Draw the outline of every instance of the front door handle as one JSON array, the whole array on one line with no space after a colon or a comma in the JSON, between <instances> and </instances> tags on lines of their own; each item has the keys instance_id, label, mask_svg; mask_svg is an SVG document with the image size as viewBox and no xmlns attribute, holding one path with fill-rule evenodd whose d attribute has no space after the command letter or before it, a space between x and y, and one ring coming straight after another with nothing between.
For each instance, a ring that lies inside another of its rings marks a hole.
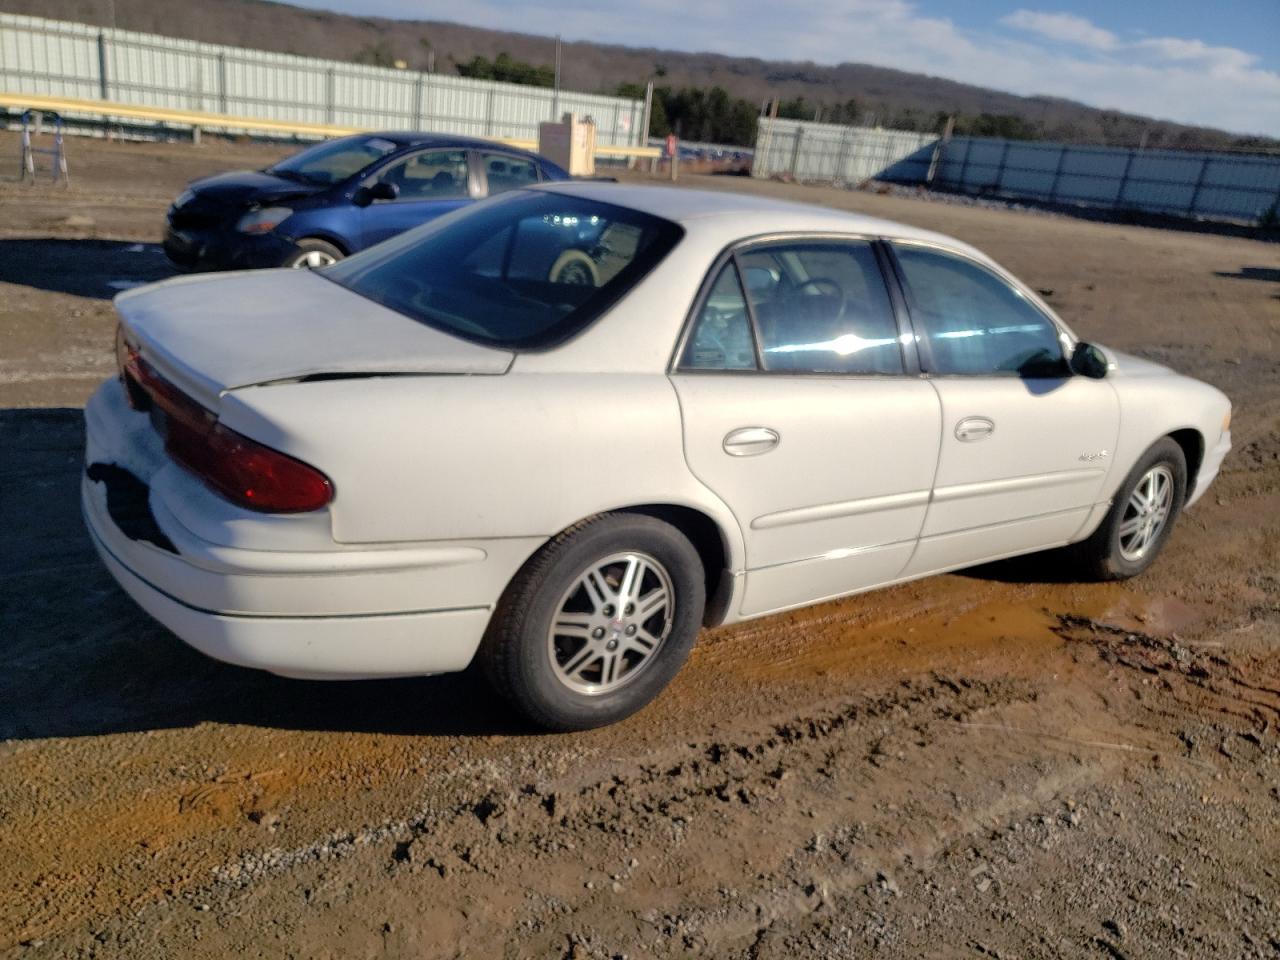
<instances>
[{"instance_id":1,"label":"front door handle","mask_svg":"<svg viewBox=\"0 0 1280 960\"><path fill-rule=\"evenodd\" d=\"M769 427L744 427L733 430L724 437L723 448L728 455L741 457L762 454L774 449L780 442L780 435Z\"/></svg>"},{"instance_id":2,"label":"front door handle","mask_svg":"<svg viewBox=\"0 0 1280 960\"><path fill-rule=\"evenodd\" d=\"M964 418L957 423L954 433L956 439L962 442L972 442L988 438L994 431L995 426L994 421L986 417L974 416Z\"/></svg>"}]
</instances>

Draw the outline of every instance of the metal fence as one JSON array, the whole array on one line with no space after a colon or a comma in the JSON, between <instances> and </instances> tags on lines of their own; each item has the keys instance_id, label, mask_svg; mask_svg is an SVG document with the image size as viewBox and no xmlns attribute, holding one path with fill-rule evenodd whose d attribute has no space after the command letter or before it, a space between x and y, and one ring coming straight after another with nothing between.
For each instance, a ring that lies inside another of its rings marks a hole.
<instances>
[{"instance_id":1,"label":"metal fence","mask_svg":"<svg viewBox=\"0 0 1280 960\"><path fill-rule=\"evenodd\" d=\"M899 182L918 183L927 180L938 137L932 134L791 120L762 118L759 123L752 174L757 177L788 175L798 180L842 182L856 184L871 178Z\"/></svg>"},{"instance_id":2,"label":"metal fence","mask_svg":"<svg viewBox=\"0 0 1280 960\"><path fill-rule=\"evenodd\" d=\"M1181 217L1256 222L1280 212L1280 156L1132 149L1021 142L983 138L958 137L943 143L932 183L945 189L1035 200L1047 203L1140 211Z\"/></svg>"},{"instance_id":3,"label":"metal fence","mask_svg":"<svg viewBox=\"0 0 1280 960\"><path fill-rule=\"evenodd\" d=\"M423 130L474 136L537 139L539 123L571 111L597 122L597 143L616 146L643 145L643 101L355 64L253 50L19 15L0 14L0 91L100 99L130 104L213 112L253 118L370 128Z\"/></svg>"}]
</instances>

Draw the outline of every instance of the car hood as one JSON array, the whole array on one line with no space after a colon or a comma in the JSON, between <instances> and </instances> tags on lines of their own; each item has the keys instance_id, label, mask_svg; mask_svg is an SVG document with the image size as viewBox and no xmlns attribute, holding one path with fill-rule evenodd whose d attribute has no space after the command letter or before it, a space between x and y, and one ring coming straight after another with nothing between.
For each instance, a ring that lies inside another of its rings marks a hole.
<instances>
[{"instance_id":1,"label":"car hood","mask_svg":"<svg viewBox=\"0 0 1280 960\"><path fill-rule=\"evenodd\" d=\"M194 181L187 187L192 196L182 207L190 205L243 206L274 202L287 199L310 196L328 188L324 185L308 184L274 175L264 171L243 170L224 173Z\"/></svg>"},{"instance_id":2,"label":"car hood","mask_svg":"<svg viewBox=\"0 0 1280 960\"><path fill-rule=\"evenodd\" d=\"M194 398L214 410L223 392L249 386L321 376L359 376L426 374L499 375L510 369L513 353L479 345L443 333L360 296L310 270L282 269L226 274L181 277L122 293L114 300L126 333L145 359Z\"/></svg>"}]
</instances>

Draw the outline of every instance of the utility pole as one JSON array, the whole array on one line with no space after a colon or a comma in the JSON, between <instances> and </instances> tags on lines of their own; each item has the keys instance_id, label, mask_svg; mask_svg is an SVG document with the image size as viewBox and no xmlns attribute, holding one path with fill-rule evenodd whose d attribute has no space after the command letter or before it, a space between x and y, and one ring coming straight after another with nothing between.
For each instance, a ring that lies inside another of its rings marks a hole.
<instances>
[{"instance_id":1,"label":"utility pole","mask_svg":"<svg viewBox=\"0 0 1280 960\"><path fill-rule=\"evenodd\" d=\"M559 106L561 77L562 47L561 35L557 34L556 38L555 55L554 78L553 111L552 121L559 122L560 118Z\"/></svg>"}]
</instances>

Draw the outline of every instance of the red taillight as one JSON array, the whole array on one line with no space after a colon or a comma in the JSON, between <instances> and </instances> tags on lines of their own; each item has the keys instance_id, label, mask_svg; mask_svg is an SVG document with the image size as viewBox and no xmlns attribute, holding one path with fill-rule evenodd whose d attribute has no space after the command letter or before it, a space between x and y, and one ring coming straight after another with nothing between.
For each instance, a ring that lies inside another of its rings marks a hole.
<instances>
[{"instance_id":1,"label":"red taillight","mask_svg":"<svg viewBox=\"0 0 1280 960\"><path fill-rule=\"evenodd\" d=\"M220 424L214 415L161 377L135 352L131 350L125 363L125 380L132 399L140 391L162 416L157 424L164 437L169 455L230 501L254 510L277 513L306 512L322 508L333 500L333 486L324 474L305 463L265 446Z\"/></svg>"}]
</instances>

